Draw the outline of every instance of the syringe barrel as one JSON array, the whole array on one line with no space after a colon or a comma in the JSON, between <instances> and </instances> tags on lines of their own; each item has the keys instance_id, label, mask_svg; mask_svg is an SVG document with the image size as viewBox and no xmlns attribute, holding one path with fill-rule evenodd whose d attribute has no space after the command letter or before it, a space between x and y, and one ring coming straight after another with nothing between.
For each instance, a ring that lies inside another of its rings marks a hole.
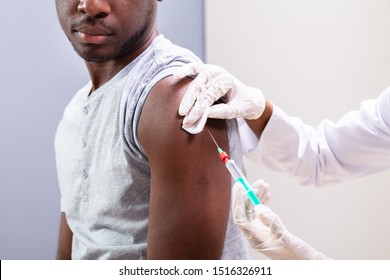
<instances>
[{"instance_id":1,"label":"syringe barrel","mask_svg":"<svg viewBox=\"0 0 390 280\"><path fill-rule=\"evenodd\" d=\"M228 160L225 164L226 167L236 182L240 182L243 186L248 196L252 202L255 206L260 204L261 203L254 193L250 185L242 171L238 167L233 160Z\"/></svg>"},{"instance_id":2,"label":"syringe barrel","mask_svg":"<svg viewBox=\"0 0 390 280\"><path fill-rule=\"evenodd\" d=\"M228 160L225 164L226 167L236 182L239 178L244 177L244 176L243 172L238 167L235 163L234 160Z\"/></svg>"}]
</instances>

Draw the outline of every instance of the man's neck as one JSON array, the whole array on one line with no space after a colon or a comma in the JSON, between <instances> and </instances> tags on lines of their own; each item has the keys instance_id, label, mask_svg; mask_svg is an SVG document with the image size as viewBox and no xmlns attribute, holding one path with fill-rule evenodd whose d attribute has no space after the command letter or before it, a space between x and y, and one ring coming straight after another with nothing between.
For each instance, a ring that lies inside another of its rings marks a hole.
<instances>
[{"instance_id":1,"label":"man's neck","mask_svg":"<svg viewBox=\"0 0 390 280\"><path fill-rule=\"evenodd\" d=\"M99 88L110 80L125 67L135 59L147 49L151 44L154 39L158 34L156 30L155 32L151 32L149 36L138 46L133 51L126 55L121 57L104 62L97 62L85 61L92 83L92 92Z\"/></svg>"}]
</instances>

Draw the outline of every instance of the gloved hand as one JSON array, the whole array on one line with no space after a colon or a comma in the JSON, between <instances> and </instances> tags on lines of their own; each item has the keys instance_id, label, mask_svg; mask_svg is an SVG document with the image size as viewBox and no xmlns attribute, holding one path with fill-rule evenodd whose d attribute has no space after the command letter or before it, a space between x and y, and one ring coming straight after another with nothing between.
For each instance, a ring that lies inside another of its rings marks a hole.
<instances>
[{"instance_id":1,"label":"gloved hand","mask_svg":"<svg viewBox=\"0 0 390 280\"><path fill-rule=\"evenodd\" d=\"M246 238L251 246L257 251L265 255L271 259L329 259L329 258L299 238L291 234L282 223L279 217L271 209L264 205L260 197L261 204L254 207L247 196L244 189L240 183L235 183L233 190L233 204L232 204L235 223L239 226L242 233ZM270 187L261 180L255 182L252 186L255 192L263 192Z\"/></svg>"},{"instance_id":2,"label":"gloved hand","mask_svg":"<svg viewBox=\"0 0 390 280\"><path fill-rule=\"evenodd\" d=\"M194 134L201 132L208 118L230 119L235 118L256 119L261 116L265 108L265 98L260 90L245 85L221 67L213 65L192 63L182 66L174 75L175 78L181 78L188 76L196 77L187 90L183 98L179 108L179 114L184 117L182 128L188 132ZM220 103L213 105L219 98L225 103Z\"/></svg>"}]
</instances>

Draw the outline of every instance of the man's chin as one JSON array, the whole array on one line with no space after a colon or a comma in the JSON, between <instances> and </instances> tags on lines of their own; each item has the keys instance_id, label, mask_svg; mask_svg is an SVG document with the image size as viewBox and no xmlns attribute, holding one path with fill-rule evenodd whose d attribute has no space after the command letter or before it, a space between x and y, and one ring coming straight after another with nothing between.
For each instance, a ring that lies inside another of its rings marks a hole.
<instances>
[{"instance_id":1,"label":"man's chin","mask_svg":"<svg viewBox=\"0 0 390 280\"><path fill-rule=\"evenodd\" d=\"M80 57L84 60L88 62L90 62L101 63L106 62L114 58L112 57L114 56L103 55L99 54L93 54L81 52L77 52Z\"/></svg>"}]
</instances>

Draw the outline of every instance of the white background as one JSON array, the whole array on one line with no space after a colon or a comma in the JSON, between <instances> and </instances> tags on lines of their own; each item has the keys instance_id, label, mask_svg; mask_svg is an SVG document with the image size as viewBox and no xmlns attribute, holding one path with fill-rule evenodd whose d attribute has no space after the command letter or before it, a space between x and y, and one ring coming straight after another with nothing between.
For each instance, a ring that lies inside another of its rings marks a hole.
<instances>
[{"instance_id":1,"label":"white background","mask_svg":"<svg viewBox=\"0 0 390 280\"><path fill-rule=\"evenodd\" d=\"M301 117L307 124L316 125L324 117L335 121L347 111L358 108L361 101L378 96L381 91L390 85L390 3L385 0L247 0L243 1L223 0L206 0L206 57L208 63L221 65L247 84L260 88L268 98L291 115ZM276 174L247 162L247 170L251 180L262 177L271 183L271 208L278 213L287 227L294 233L310 243L330 257L338 259L390 259L390 222L388 216L390 212L390 172L345 183L318 188L298 186L292 178L284 174Z\"/></svg>"}]
</instances>

